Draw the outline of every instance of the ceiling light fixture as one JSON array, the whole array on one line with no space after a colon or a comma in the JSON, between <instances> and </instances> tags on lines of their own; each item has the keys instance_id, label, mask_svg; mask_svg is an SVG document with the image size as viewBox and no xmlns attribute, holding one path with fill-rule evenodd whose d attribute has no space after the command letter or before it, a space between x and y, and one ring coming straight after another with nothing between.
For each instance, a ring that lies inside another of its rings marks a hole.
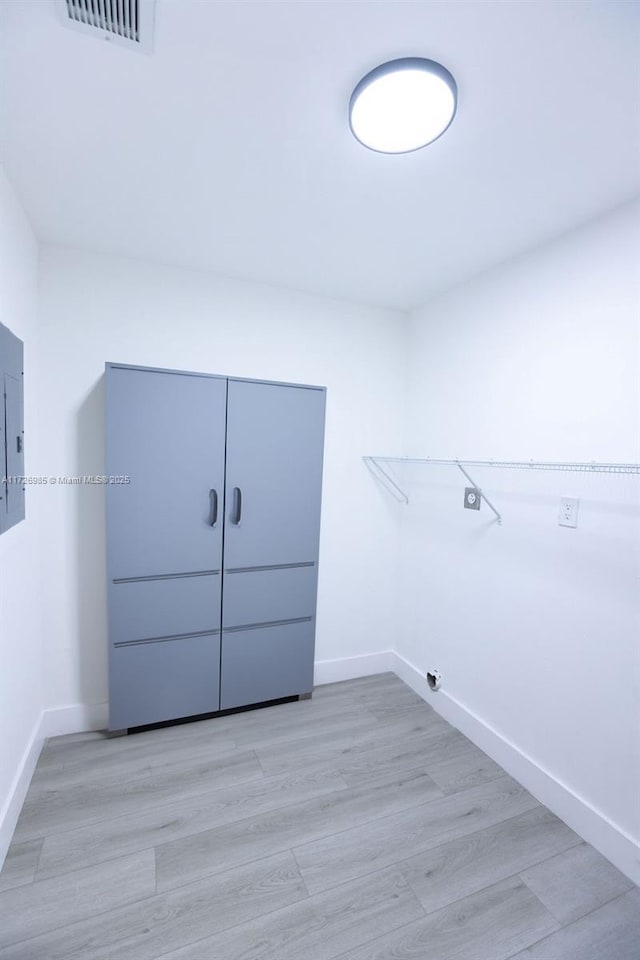
<instances>
[{"instance_id":1,"label":"ceiling light fixture","mask_svg":"<svg viewBox=\"0 0 640 960\"><path fill-rule=\"evenodd\" d=\"M442 135L452 122L457 107L457 85L451 73L439 63L423 58L403 58L387 62L370 71L356 86L351 96L349 107L349 119L352 132L359 142L373 151L394 154L411 152L426 146Z\"/></svg>"}]
</instances>

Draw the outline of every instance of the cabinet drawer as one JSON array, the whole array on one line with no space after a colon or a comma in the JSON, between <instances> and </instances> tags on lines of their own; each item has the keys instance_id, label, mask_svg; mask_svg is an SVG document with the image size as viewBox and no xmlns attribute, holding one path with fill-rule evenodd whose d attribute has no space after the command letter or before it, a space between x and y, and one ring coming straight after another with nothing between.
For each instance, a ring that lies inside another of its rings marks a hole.
<instances>
[{"instance_id":1,"label":"cabinet drawer","mask_svg":"<svg viewBox=\"0 0 640 960\"><path fill-rule=\"evenodd\" d=\"M284 568L271 568L238 572L226 571L224 580L223 627L234 627L315 616L317 584L317 567L315 563L310 565Z\"/></svg>"},{"instance_id":2,"label":"cabinet drawer","mask_svg":"<svg viewBox=\"0 0 640 960\"><path fill-rule=\"evenodd\" d=\"M110 660L110 729L121 729L217 711L219 707L219 670L220 636L218 634L126 646L112 650Z\"/></svg>"},{"instance_id":3,"label":"cabinet drawer","mask_svg":"<svg viewBox=\"0 0 640 960\"><path fill-rule=\"evenodd\" d=\"M220 630L220 598L221 578L219 574L212 574L166 579L118 582L110 584L109 612L110 639L112 644L130 643L184 634Z\"/></svg>"},{"instance_id":4,"label":"cabinet drawer","mask_svg":"<svg viewBox=\"0 0 640 960\"><path fill-rule=\"evenodd\" d=\"M220 709L224 709L312 692L313 684L315 621L281 625L227 633L223 633L221 661L222 665Z\"/></svg>"}]
</instances>

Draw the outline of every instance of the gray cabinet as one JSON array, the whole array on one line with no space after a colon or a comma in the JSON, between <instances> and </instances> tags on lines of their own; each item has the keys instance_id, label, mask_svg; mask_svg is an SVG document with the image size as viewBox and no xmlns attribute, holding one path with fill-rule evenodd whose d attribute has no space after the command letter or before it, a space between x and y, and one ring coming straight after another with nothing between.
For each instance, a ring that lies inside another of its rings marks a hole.
<instances>
[{"instance_id":1,"label":"gray cabinet","mask_svg":"<svg viewBox=\"0 0 640 960\"><path fill-rule=\"evenodd\" d=\"M107 364L107 521L110 697L110 729L121 729L308 693L312 689L325 397L324 389Z\"/></svg>"}]
</instances>

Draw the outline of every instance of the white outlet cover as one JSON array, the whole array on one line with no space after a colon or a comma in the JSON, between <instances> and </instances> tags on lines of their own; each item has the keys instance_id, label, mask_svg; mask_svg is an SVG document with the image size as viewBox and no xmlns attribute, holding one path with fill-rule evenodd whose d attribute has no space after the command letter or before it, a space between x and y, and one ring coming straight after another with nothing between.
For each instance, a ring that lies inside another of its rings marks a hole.
<instances>
[{"instance_id":1,"label":"white outlet cover","mask_svg":"<svg viewBox=\"0 0 640 960\"><path fill-rule=\"evenodd\" d=\"M563 497L560 501L558 520L559 525L573 528L577 527L577 519L578 515L579 499Z\"/></svg>"}]
</instances>

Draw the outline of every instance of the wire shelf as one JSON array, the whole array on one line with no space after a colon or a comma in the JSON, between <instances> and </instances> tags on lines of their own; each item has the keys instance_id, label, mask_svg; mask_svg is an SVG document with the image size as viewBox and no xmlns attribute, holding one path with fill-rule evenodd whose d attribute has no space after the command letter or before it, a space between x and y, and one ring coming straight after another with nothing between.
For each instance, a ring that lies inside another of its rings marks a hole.
<instances>
[{"instance_id":1,"label":"wire shelf","mask_svg":"<svg viewBox=\"0 0 640 960\"><path fill-rule=\"evenodd\" d=\"M363 460L372 474L398 502L408 504L408 497L397 481L384 466L393 464L444 465L457 467L473 486L477 487L467 470L483 467L507 469L568 472L640 475L640 463L588 462L564 462L542 461L469 460L453 459L397 457L381 456L364 456ZM501 515L484 493L478 487L478 492L495 515L498 525L503 521Z\"/></svg>"},{"instance_id":2,"label":"wire shelf","mask_svg":"<svg viewBox=\"0 0 640 960\"><path fill-rule=\"evenodd\" d=\"M467 467L489 467L498 468L567 471L595 473L640 474L640 464L636 463L579 462L527 461L471 460L457 458L453 459L421 458L377 456L365 456L362 460L380 463L443 465L461 465Z\"/></svg>"}]
</instances>

